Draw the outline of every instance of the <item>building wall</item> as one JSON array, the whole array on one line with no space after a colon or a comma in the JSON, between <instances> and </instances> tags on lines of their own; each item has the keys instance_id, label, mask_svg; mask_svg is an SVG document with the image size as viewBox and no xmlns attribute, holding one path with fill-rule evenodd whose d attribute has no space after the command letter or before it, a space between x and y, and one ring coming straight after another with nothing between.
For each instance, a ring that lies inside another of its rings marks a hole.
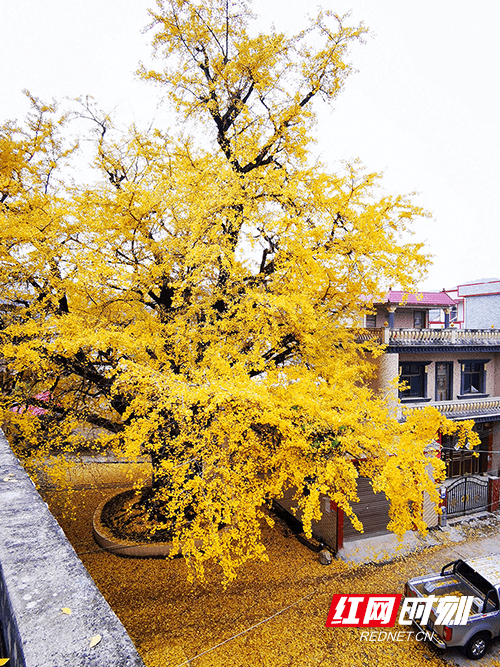
<instances>
[{"instance_id":1,"label":"building wall","mask_svg":"<svg viewBox=\"0 0 500 667\"><path fill-rule=\"evenodd\" d=\"M494 474L500 475L500 422L491 422L490 426L492 434L492 443L491 452L489 456L488 466L488 470Z\"/></svg>"},{"instance_id":2,"label":"building wall","mask_svg":"<svg viewBox=\"0 0 500 667\"><path fill-rule=\"evenodd\" d=\"M387 354L383 356L389 356L399 357L399 364L406 362L422 362L432 361L427 366L427 396L431 398L431 401L435 401L435 383L436 379L435 372L437 362L453 362L453 396L452 400L456 400L461 391L461 366L457 360L491 359L486 365L486 393L492 396L500 396L500 372L495 371L497 364L500 363L500 354L489 352L486 348L484 351L471 353L458 351L451 353L411 353ZM395 372L399 374L399 367Z\"/></svg>"},{"instance_id":3,"label":"building wall","mask_svg":"<svg viewBox=\"0 0 500 667\"><path fill-rule=\"evenodd\" d=\"M500 294L493 295L471 296L466 297L465 302L465 327L471 329L489 329L493 326L495 328L500 328Z\"/></svg>"},{"instance_id":4,"label":"building wall","mask_svg":"<svg viewBox=\"0 0 500 667\"><path fill-rule=\"evenodd\" d=\"M401 309L397 309L395 313L395 328L414 328L414 309L407 309L409 310Z\"/></svg>"},{"instance_id":5,"label":"building wall","mask_svg":"<svg viewBox=\"0 0 500 667\"><path fill-rule=\"evenodd\" d=\"M376 315L376 328L382 328L388 324L388 314L386 310L382 307L377 307L375 315Z\"/></svg>"},{"instance_id":6,"label":"building wall","mask_svg":"<svg viewBox=\"0 0 500 667\"><path fill-rule=\"evenodd\" d=\"M424 492L423 497L423 518L429 528L437 526L439 522L439 517L435 503L431 501L429 494L426 492ZM433 480L433 468L430 463L427 467L427 472Z\"/></svg>"},{"instance_id":7,"label":"building wall","mask_svg":"<svg viewBox=\"0 0 500 667\"><path fill-rule=\"evenodd\" d=\"M429 320L428 309L424 307L420 308L417 306L412 306L410 307L396 307L396 310L394 314L394 328L400 328L405 329L414 328L414 312L416 311L425 312L425 322L424 327L427 327ZM381 328L388 325L389 319L389 312L386 306L378 306L377 308L376 323L376 327Z\"/></svg>"}]
</instances>

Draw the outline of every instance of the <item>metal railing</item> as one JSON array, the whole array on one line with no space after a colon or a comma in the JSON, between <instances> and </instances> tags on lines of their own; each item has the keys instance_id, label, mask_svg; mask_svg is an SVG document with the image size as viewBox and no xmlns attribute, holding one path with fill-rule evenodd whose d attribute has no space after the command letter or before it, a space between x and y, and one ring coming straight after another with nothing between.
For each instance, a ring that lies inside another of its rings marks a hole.
<instances>
[{"instance_id":1,"label":"metal railing","mask_svg":"<svg viewBox=\"0 0 500 667\"><path fill-rule=\"evenodd\" d=\"M488 506L488 480L486 479L474 476L468 476L459 478L446 488L447 494L447 513L449 517L466 514L482 510L486 510Z\"/></svg>"}]
</instances>

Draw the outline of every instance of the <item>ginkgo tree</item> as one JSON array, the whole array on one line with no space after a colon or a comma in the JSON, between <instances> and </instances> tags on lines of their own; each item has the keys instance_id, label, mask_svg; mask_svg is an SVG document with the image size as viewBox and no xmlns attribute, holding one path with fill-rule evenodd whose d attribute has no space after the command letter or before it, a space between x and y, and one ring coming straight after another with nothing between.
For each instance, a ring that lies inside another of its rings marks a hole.
<instances>
[{"instance_id":1,"label":"ginkgo tree","mask_svg":"<svg viewBox=\"0 0 500 667\"><path fill-rule=\"evenodd\" d=\"M132 458L148 452L153 464L153 486L142 502L155 528L165 528L201 576L204 562L215 559L229 579L247 559L266 557L260 532L268 504L289 488L296 489L306 531L320 515L319 494L327 494L350 516L358 474L368 475L391 502L391 529L400 534L415 525L425 530L419 510L424 489L437 498L426 468L430 461L439 476L443 464L425 453L439 429L450 432L458 428L430 408L399 423L392 407L368 387L379 346L358 336L361 317L390 284L413 290L428 260L420 245L406 241L413 220L425 214L405 196L390 196L380 191L380 175L366 172L359 163L345 164L338 173L330 173L314 157L311 138L317 100L334 101L350 72L349 47L364 36L364 26L349 27L344 20L325 11L297 36L251 32L251 15L245 4L231 0L169 0L151 11L157 69L140 68L140 75L162 88L178 114L180 131L131 129L123 134L89 99L68 116L32 97L32 111L25 124L5 123L0 131L0 169L1 355L3 359L3 419L20 457L49 449L65 452L93 442ZM90 187L70 180L66 166L76 148L65 137L74 114L88 119L99 177ZM461 436L472 438L469 424L461 425Z\"/></svg>"}]
</instances>

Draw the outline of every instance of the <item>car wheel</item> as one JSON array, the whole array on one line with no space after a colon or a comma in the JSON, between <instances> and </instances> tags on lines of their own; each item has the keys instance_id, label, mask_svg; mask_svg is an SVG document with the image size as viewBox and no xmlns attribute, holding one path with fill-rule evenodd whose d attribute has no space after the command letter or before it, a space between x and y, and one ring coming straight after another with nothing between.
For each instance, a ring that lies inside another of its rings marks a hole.
<instances>
[{"instance_id":1,"label":"car wheel","mask_svg":"<svg viewBox=\"0 0 500 667\"><path fill-rule=\"evenodd\" d=\"M489 643L489 636L485 633L478 633L471 638L464 648L465 653L469 659L475 660L479 659L483 657L488 647Z\"/></svg>"}]
</instances>

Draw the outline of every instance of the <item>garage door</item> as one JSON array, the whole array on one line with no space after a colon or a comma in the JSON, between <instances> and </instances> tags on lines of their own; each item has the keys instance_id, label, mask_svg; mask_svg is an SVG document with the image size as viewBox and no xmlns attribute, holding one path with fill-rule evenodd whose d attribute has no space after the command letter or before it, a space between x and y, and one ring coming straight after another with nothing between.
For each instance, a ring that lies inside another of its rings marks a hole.
<instances>
[{"instance_id":1,"label":"garage door","mask_svg":"<svg viewBox=\"0 0 500 667\"><path fill-rule=\"evenodd\" d=\"M349 518L344 515L344 542L365 538L370 536L381 535L390 533L386 527L389 521L389 503L386 498L384 493L374 493L368 478L358 478L358 495L360 501L352 505L354 512L363 524L364 532L362 533L354 529Z\"/></svg>"}]
</instances>

